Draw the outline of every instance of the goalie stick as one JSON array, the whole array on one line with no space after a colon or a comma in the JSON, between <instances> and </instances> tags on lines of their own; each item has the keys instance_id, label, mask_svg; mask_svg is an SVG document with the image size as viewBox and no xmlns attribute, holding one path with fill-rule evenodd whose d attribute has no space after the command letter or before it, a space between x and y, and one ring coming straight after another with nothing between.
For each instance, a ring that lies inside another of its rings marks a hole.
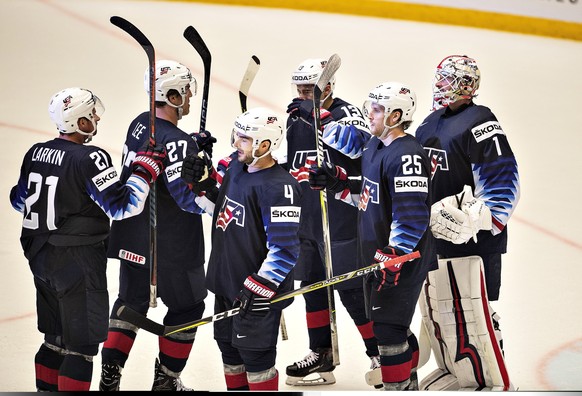
<instances>
[{"instance_id":1,"label":"goalie stick","mask_svg":"<svg viewBox=\"0 0 582 396\"><path fill-rule=\"evenodd\" d=\"M321 117L320 113L321 107L321 94L331 80L341 64L341 59L337 54L333 54L328 60L314 88L313 98L314 110L314 126L317 138L317 163L318 167L323 166L324 159L323 137L323 133L321 129ZM324 249L324 260L327 278L333 278L333 270L331 252L331 242L329 224L327 196L327 190L323 188L320 192L320 196ZM335 303L333 286L327 289L328 298L333 365L336 366L340 364Z\"/></svg>"},{"instance_id":2,"label":"goalie stick","mask_svg":"<svg viewBox=\"0 0 582 396\"><path fill-rule=\"evenodd\" d=\"M253 54L250 60L246 71L241 82L239 90L239 96L242 113L245 113L247 110L247 99L250 87L255 77L258 72L260 65L260 61L258 57Z\"/></svg>"},{"instance_id":3,"label":"goalie stick","mask_svg":"<svg viewBox=\"0 0 582 396\"><path fill-rule=\"evenodd\" d=\"M147 331L160 336L165 336L184 331L210 323L237 315L239 312L240 308L235 308L222 312L191 322L179 325L163 325L157 323L126 306L121 306L117 312L119 318ZM391 267L419 258L421 254L417 251L394 258L388 261L376 263L369 266L340 275L299 288L276 296L269 302L274 303L316 290L327 287L355 278L363 276L377 270L385 269L389 266Z\"/></svg>"},{"instance_id":4,"label":"goalie stick","mask_svg":"<svg viewBox=\"0 0 582 396\"><path fill-rule=\"evenodd\" d=\"M156 145L155 134L155 121L156 117L155 110L155 51L153 45L141 31L131 23L123 18L118 16L111 16L110 22L126 32L139 43L146 53L148 58L149 74L149 142L152 147ZM150 249L149 253L150 261L150 282L149 307L157 307L157 220L156 183L152 183L150 187L149 198L150 220L149 239L150 237Z\"/></svg>"}]
</instances>

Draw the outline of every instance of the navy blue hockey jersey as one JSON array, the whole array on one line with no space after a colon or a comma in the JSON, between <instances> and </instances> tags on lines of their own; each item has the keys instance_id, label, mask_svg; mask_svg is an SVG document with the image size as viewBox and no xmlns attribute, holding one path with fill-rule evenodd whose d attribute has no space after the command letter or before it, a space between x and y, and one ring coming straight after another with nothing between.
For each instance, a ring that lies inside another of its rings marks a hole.
<instances>
[{"instance_id":1,"label":"navy blue hockey jersey","mask_svg":"<svg viewBox=\"0 0 582 396\"><path fill-rule=\"evenodd\" d=\"M221 184L213 216L212 247L207 273L207 288L217 295L222 295L234 300L241 289L244 281L250 274L255 273L279 286L278 293L293 289L293 279L289 274L295 264L299 251L298 231L301 213L299 205L300 193L298 184L279 164L248 174L247 166L234 159L230 164Z\"/></svg>"},{"instance_id":2,"label":"navy blue hockey jersey","mask_svg":"<svg viewBox=\"0 0 582 396\"><path fill-rule=\"evenodd\" d=\"M320 196L320 191L311 190L308 179L308 169L313 165L317 165L317 138L313 124L313 117L307 120L302 118L292 119L291 117L287 119L288 167L291 174L300 184L302 191L301 205L302 209L302 218L300 232L300 237L319 241L323 241ZM364 146L371 136L360 109L339 98L334 98L329 110L334 120L324 129L324 157L327 161L344 168L350 177L359 177L361 173L361 161L360 157ZM331 241L347 240L356 237L356 231L357 209L335 199L328 199L328 205Z\"/></svg>"},{"instance_id":3,"label":"navy blue hockey jersey","mask_svg":"<svg viewBox=\"0 0 582 396\"><path fill-rule=\"evenodd\" d=\"M106 238L110 229L110 219L121 219L136 215L142 211L149 191L148 183L139 176L128 176L121 183L108 153L99 147L80 144L60 138L56 138L47 142L35 144L26 154L23 160L17 185L12 188L10 198L12 206L23 214L21 241L27 257L34 255L31 249L37 250L47 241L56 246L69 246L93 244Z\"/></svg>"},{"instance_id":4,"label":"navy blue hockey jersey","mask_svg":"<svg viewBox=\"0 0 582 396\"><path fill-rule=\"evenodd\" d=\"M424 279L428 270L433 268L436 262L436 254L433 248L433 240L429 228L431 198L429 189L430 177L429 161L422 147L412 136L407 134L393 141L387 147L375 136L367 144L362 157L362 187L358 204L358 235L360 259L360 266L364 267L373 264L375 251L389 245L396 247L407 253L418 249L422 257L404 265L402 271L403 278Z\"/></svg>"},{"instance_id":5,"label":"navy blue hockey jersey","mask_svg":"<svg viewBox=\"0 0 582 396\"><path fill-rule=\"evenodd\" d=\"M156 181L157 215L157 259L161 272L164 267L183 268L191 268L204 265L204 239L201 215L202 211L195 202L196 196L181 178L181 168L183 160L188 154L198 154L198 146L191 136L170 122L157 117L155 125L155 135L157 144L163 145L168 152L164 162L165 170ZM149 224L150 214L149 201L144 210L139 216L125 220L113 222L107 257L125 259L143 265L149 266ZM123 168L121 176L122 180L130 174L131 164L137 152L147 145L149 137L149 112L143 112L129 126L123 153Z\"/></svg>"},{"instance_id":6,"label":"navy blue hockey jersey","mask_svg":"<svg viewBox=\"0 0 582 396\"><path fill-rule=\"evenodd\" d=\"M506 225L518 202L520 190L517 163L506 136L494 114L487 107L471 103L454 112L447 107L431 113L416 130L416 138L424 147L431 161L432 183L435 202L449 196L460 193L465 185L471 185L475 197L484 201L491 211L493 223L493 231L482 230L477 234L478 242L471 240L465 244L456 245L441 239L437 239L437 251L450 257L499 253L506 253L507 235Z\"/></svg>"}]
</instances>

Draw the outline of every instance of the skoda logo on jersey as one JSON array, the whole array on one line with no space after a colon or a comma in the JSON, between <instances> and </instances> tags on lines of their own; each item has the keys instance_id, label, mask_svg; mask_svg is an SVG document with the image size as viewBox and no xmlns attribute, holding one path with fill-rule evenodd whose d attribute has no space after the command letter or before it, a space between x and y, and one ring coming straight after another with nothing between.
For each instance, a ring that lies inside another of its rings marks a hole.
<instances>
[{"instance_id":1,"label":"skoda logo on jersey","mask_svg":"<svg viewBox=\"0 0 582 396\"><path fill-rule=\"evenodd\" d=\"M436 172L439 168L447 172L449 169L448 161L446 151L439 149L429 147L425 147L427 154L430 159L431 163L431 181L434 176Z\"/></svg>"},{"instance_id":2,"label":"skoda logo on jersey","mask_svg":"<svg viewBox=\"0 0 582 396\"><path fill-rule=\"evenodd\" d=\"M361 191L360 196L358 207L359 210L366 211L369 203L379 204L378 193L378 183L372 181L366 178L364 178Z\"/></svg>"},{"instance_id":3,"label":"skoda logo on jersey","mask_svg":"<svg viewBox=\"0 0 582 396\"><path fill-rule=\"evenodd\" d=\"M244 228L245 210L244 206L232 200L225 196L225 200L220 209L216 222L216 227L221 228L224 232L229 225L234 219L235 224Z\"/></svg>"}]
</instances>

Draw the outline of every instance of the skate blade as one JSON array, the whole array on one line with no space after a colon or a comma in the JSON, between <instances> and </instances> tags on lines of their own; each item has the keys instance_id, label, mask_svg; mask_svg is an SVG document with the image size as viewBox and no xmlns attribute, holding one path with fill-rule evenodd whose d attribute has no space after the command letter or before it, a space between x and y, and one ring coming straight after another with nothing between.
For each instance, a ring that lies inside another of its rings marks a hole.
<instances>
[{"instance_id":1,"label":"skate blade","mask_svg":"<svg viewBox=\"0 0 582 396\"><path fill-rule=\"evenodd\" d=\"M317 373L312 373L304 377L297 377L287 376L286 384L292 386L306 386L329 385L334 384L336 381L334 376L332 372L315 372Z\"/></svg>"},{"instance_id":2,"label":"skate blade","mask_svg":"<svg viewBox=\"0 0 582 396\"><path fill-rule=\"evenodd\" d=\"M367 384L374 387L374 388L378 389L383 387L381 368L378 368L373 370L369 371L365 374L365 379Z\"/></svg>"}]
</instances>

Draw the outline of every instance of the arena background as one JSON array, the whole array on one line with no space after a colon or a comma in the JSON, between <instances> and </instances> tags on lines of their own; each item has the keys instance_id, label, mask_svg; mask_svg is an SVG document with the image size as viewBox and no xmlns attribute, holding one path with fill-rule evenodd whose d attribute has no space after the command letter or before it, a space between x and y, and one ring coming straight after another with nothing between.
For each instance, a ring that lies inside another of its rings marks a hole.
<instances>
[{"instance_id":1,"label":"arena background","mask_svg":"<svg viewBox=\"0 0 582 396\"><path fill-rule=\"evenodd\" d=\"M230 153L229 138L233 120L240 112L237 89L251 54L261 58L261 68L250 91L249 107L266 106L282 113L293 96L289 73L305 58L340 54L343 63L337 75L336 95L360 106L369 90L382 81L396 80L408 83L417 93L418 105L411 133L430 111L433 68L447 54L464 53L477 59L483 76L477 102L490 107L497 116L517 156L522 184L521 200L510 223L508 252L505 256L501 300L493 306L500 312L508 369L513 382L521 391L582 390L581 290L582 215L578 203L582 190L579 183L582 104L582 4L573 0L455 1L451 0L394 2L382 1L226 1L0 0L0 88L0 131L5 138L0 186L2 219L0 253L4 273L0 301L0 391L35 391L33 357L43 339L36 329L35 300L32 278L19 245L21 216L11 208L7 195L16 182L23 154L35 142L57 136L46 111L50 95L68 86L84 86L99 95L107 108L93 143L108 150L118 165L127 126L134 116L149 106L143 87L143 73L147 63L144 52L130 37L108 22L111 16L120 15L136 24L156 46L158 59L171 58L190 66L202 92L202 63L181 33L191 24L202 34L213 56L207 128L220 140L215 149L215 159ZM285 312L290 340L280 342L277 366L281 374L280 389L292 391L371 391L362 378L369 365L358 333L337 299L341 365L334 371L338 383L324 388L291 388L283 384L285 366L305 356L308 347L302 298L298 298ZM221 361L209 324L200 328L189 362L183 374L185 384L199 390L224 391ZM148 390L151 386L158 339L141 331L123 374L122 390ZM200 112L200 95L192 99L193 113L179 123L187 131L197 130ZM118 263L112 259L108 266L110 299L116 299ZM97 389L101 358L96 357L92 389ZM159 322L165 311L162 304L150 313ZM432 360L418 372L421 378L435 368ZM212 295L207 299L207 314L212 312ZM417 314L412 329L418 333L420 321ZM206 231L210 228L210 217L205 217Z\"/></svg>"}]
</instances>

